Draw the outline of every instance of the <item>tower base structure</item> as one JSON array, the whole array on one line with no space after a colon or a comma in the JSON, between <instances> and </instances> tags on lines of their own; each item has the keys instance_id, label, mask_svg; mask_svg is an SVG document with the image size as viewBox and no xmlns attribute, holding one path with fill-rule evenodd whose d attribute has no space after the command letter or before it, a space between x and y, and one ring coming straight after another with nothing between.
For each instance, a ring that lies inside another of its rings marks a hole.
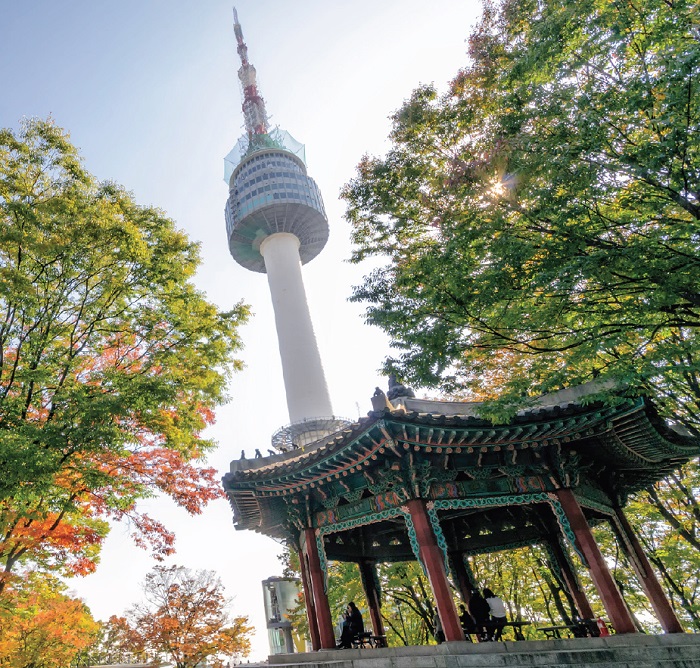
<instances>
[{"instance_id":1,"label":"tower base structure","mask_svg":"<svg viewBox=\"0 0 700 668\"><path fill-rule=\"evenodd\" d=\"M334 416L317 418L307 419L281 427L274 433L271 439L271 446L280 452L292 450L305 447L343 430L352 424L351 420Z\"/></svg>"}]
</instances>

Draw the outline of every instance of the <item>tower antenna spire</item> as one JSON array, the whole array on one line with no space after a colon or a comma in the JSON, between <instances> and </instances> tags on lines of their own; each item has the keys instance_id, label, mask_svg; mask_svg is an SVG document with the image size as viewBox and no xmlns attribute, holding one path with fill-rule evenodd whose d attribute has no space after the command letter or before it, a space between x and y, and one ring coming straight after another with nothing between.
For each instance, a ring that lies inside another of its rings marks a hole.
<instances>
[{"instance_id":1,"label":"tower antenna spire","mask_svg":"<svg viewBox=\"0 0 700 668\"><path fill-rule=\"evenodd\" d=\"M243 39L242 29L235 6L233 10L234 22L234 32L237 43L237 49L241 62L241 66L238 71L238 76L242 86L243 98L242 108L244 116L245 126L249 138L255 135L268 134L268 119L264 101L258 92L256 68L248 61L248 48Z\"/></svg>"}]
</instances>

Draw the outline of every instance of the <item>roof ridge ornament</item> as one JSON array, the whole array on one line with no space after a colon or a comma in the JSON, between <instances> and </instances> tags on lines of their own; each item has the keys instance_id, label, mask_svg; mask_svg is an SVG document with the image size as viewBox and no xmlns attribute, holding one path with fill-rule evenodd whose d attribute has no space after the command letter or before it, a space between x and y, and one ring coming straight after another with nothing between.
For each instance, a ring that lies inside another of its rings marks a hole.
<instances>
[{"instance_id":1,"label":"roof ridge ornament","mask_svg":"<svg viewBox=\"0 0 700 668\"><path fill-rule=\"evenodd\" d=\"M386 410L393 411L394 407L387 397L387 396L381 388L376 387L374 393L371 398L372 406L372 410L376 412L382 412Z\"/></svg>"},{"instance_id":2,"label":"roof ridge ornament","mask_svg":"<svg viewBox=\"0 0 700 668\"><path fill-rule=\"evenodd\" d=\"M415 392L410 388L402 384L395 373L391 373L389 376L387 397L391 401L399 397L415 398Z\"/></svg>"}]
</instances>

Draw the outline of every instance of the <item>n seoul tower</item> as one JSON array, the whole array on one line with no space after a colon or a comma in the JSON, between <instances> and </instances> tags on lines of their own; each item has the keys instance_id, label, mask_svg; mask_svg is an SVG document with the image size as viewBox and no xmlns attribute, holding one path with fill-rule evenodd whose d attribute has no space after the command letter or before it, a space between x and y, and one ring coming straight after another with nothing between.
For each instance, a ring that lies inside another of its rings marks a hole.
<instances>
[{"instance_id":1,"label":"n seoul tower","mask_svg":"<svg viewBox=\"0 0 700 668\"><path fill-rule=\"evenodd\" d=\"M264 101L258 91L255 68L249 61L241 27L234 7L234 31L241 63L238 74L242 86L245 132L225 160L229 196L224 210L230 251L235 261L247 269L267 274L274 312L289 415L291 424L273 435L273 446L283 450L308 444L335 431L346 423L333 417L332 407L308 306L300 266L315 258L325 246L329 234L328 223L318 185L307 174L303 146L279 128L270 128Z\"/></svg>"}]
</instances>

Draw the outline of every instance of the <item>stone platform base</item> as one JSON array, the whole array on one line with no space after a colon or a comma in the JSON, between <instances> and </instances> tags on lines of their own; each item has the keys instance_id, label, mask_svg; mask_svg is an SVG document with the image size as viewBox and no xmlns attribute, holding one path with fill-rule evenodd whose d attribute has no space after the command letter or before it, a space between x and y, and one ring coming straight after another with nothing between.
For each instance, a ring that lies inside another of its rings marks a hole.
<instances>
[{"instance_id":1,"label":"stone platform base","mask_svg":"<svg viewBox=\"0 0 700 668\"><path fill-rule=\"evenodd\" d=\"M312 653L278 655L269 657L269 665L278 668L494 668L501 667L518 668L522 667L533 668L588 668L592 666L611 668L700 668L700 634L645 635L634 634L599 638L485 643L451 642L436 646L418 646L377 649L325 650Z\"/></svg>"}]
</instances>

